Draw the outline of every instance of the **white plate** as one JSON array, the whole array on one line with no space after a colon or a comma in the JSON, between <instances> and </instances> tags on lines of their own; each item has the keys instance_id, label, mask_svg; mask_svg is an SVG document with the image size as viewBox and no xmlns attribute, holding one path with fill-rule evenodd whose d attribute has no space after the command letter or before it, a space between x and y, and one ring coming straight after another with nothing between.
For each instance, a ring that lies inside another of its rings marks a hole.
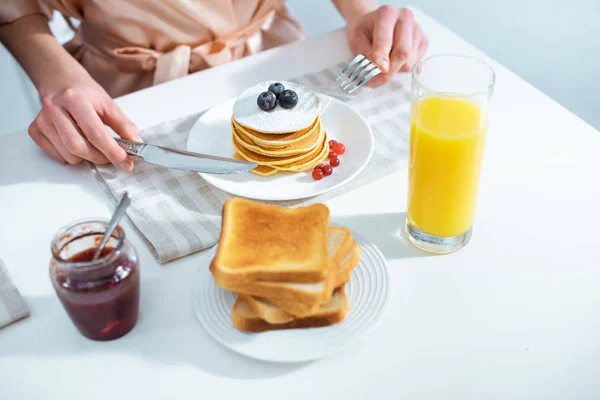
<instances>
[{"instance_id":1,"label":"white plate","mask_svg":"<svg viewBox=\"0 0 600 400\"><path fill-rule=\"evenodd\" d=\"M216 251L216 247L207 253L193 280L192 293L195 312L201 324L212 337L226 347L248 357L271 362L300 362L314 360L345 349L373 330L385 315L390 304L392 291L390 283L390 278L385 259L377 247L358 235L353 236L361 248L361 261L352 273L351 280L346 286L349 308L346 318L341 323L326 327L284 330L258 333L245 333L236 329L231 323L231 311L235 301L235 294L217 286L209 270L209 265Z\"/></svg>"},{"instance_id":2,"label":"white plate","mask_svg":"<svg viewBox=\"0 0 600 400\"><path fill-rule=\"evenodd\" d=\"M368 164L374 149L374 140L372 131L368 123L354 110L339 100L320 94L324 101L332 100L322 116L322 121L327 131L328 139L343 142L347 151L339 157L341 162L332 175L319 181L313 181L311 171L296 173L283 172L269 177L258 176L249 172L232 175L223 175L199 174L210 184L233 195L260 200L292 200L310 197L324 193L343 185L358 175ZM235 151L232 143L231 120L234 98L214 107L202 115L192 128L186 145L189 151L231 158Z\"/></svg>"}]
</instances>

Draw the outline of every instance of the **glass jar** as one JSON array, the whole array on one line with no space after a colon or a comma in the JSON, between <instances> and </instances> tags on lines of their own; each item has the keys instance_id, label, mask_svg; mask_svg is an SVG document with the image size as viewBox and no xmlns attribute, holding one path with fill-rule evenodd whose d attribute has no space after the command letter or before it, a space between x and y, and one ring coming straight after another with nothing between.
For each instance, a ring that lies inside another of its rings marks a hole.
<instances>
[{"instance_id":1,"label":"glass jar","mask_svg":"<svg viewBox=\"0 0 600 400\"><path fill-rule=\"evenodd\" d=\"M93 340L112 340L127 334L135 325L138 319L140 288L139 258L136 251L126 239L124 230L118 225L98 259L92 262L93 255L101 240L108 222L100 220L86 220L76 222L60 230L53 239L51 247L52 257L50 264L50 277L60 301L73 322L82 335Z\"/></svg>"}]
</instances>

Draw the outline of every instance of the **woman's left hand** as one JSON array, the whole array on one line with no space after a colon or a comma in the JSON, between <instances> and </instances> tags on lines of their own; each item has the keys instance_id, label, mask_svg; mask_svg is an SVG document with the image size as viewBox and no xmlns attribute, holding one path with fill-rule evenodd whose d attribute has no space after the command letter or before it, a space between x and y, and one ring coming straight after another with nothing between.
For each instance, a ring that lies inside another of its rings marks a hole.
<instances>
[{"instance_id":1,"label":"woman's left hand","mask_svg":"<svg viewBox=\"0 0 600 400\"><path fill-rule=\"evenodd\" d=\"M379 66L383 72L369 81L369 86L376 87L382 85L390 81L397 72L409 72L417 61L424 56L428 46L428 40L415 20L411 11L407 9L397 9L391 6L383 6L374 11L365 14L348 23L348 39L350 48L354 54L363 54Z\"/></svg>"}]
</instances>

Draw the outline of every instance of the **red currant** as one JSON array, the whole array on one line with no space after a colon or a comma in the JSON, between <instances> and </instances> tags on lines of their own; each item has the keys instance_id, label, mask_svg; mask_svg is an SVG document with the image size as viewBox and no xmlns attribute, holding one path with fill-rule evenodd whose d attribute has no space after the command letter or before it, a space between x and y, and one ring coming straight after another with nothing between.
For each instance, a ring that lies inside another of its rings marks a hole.
<instances>
[{"instance_id":1,"label":"red currant","mask_svg":"<svg viewBox=\"0 0 600 400\"><path fill-rule=\"evenodd\" d=\"M341 155L344 154L345 150L345 146L342 143L338 142L332 147L332 149L337 155Z\"/></svg>"},{"instance_id":2,"label":"red currant","mask_svg":"<svg viewBox=\"0 0 600 400\"><path fill-rule=\"evenodd\" d=\"M329 160L330 159L334 157L337 157L337 154L335 152L331 151L330 151L328 155Z\"/></svg>"},{"instance_id":3,"label":"red currant","mask_svg":"<svg viewBox=\"0 0 600 400\"><path fill-rule=\"evenodd\" d=\"M319 168L315 168L312 173L312 176L314 180L318 181L324 178L324 174L323 170Z\"/></svg>"},{"instance_id":4,"label":"red currant","mask_svg":"<svg viewBox=\"0 0 600 400\"><path fill-rule=\"evenodd\" d=\"M329 160L330 164L332 167L336 167L340 165L340 161L339 158L335 157Z\"/></svg>"},{"instance_id":5,"label":"red currant","mask_svg":"<svg viewBox=\"0 0 600 400\"><path fill-rule=\"evenodd\" d=\"M333 169L331 165L325 165L322 169L324 176L329 176L333 173Z\"/></svg>"},{"instance_id":6,"label":"red currant","mask_svg":"<svg viewBox=\"0 0 600 400\"><path fill-rule=\"evenodd\" d=\"M335 146L338 142L334 140L330 140L329 143L329 147L332 148L334 147L332 146Z\"/></svg>"},{"instance_id":7,"label":"red currant","mask_svg":"<svg viewBox=\"0 0 600 400\"><path fill-rule=\"evenodd\" d=\"M317 167L316 165L314 169L316 170L317 169L321 169L323 168L325 164L323 163L318 164Z\"/></svg>"}]
</instances>

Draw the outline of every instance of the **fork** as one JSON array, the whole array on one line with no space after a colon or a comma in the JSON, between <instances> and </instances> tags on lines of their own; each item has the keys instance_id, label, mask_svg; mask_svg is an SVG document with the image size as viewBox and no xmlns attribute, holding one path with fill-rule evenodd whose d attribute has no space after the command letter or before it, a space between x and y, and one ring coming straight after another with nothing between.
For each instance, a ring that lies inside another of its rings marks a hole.
<instances>
[{"instance_id":1,"label":"fork","mask_svg":"<svg viewBox=\"0 0 600 400\"><path fill-rule=\"evenodd\" d=\"M340 86L344 92L351 94L381 72L377 65L361 54L359 54L346 66L336 79L337 82L344 78L340 83Z\"/></svg>"}]
</instances>

